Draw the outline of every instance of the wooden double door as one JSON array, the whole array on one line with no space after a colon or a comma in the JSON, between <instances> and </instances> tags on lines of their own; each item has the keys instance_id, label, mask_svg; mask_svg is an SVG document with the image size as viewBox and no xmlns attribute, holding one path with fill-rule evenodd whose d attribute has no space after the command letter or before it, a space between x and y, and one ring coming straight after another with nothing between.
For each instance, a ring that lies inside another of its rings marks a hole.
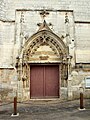
<instances>
[{"instance_id":1,"label":"wooden double door","mask_svg":"<svg viewBox=\"0 0 90 120\"><path fill-rule=\"evenodd\" d=\"M59 66L57 65L31 65L30 68L30 97L33 98L37 98L41 99L46 98L55 98L59 97Z\"/></svg>"}]
</instances>

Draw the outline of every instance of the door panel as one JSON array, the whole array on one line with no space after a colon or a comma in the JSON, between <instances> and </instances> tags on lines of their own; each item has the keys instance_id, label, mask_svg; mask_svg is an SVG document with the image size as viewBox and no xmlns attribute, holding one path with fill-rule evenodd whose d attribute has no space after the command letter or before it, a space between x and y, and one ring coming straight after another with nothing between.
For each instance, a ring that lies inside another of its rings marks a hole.
<instances>
[{"instance_id":1,"label":"door panel","mask_svg":"<svg viewBox=\"0 0 90 120\"><path fill-rule=\"evenodd\" d=\"M29 68L31 68L30 71L31 71L30 74L30 88L31 98L49 98L58 97L59 95L59 69L58 65L40 65L34 66L34 65Z\"/></svg>"},{"instance_id":2,"label":"door panel","mask_svg":"<svg viewBox=\"0 0 90 120\"><path fill-rule=\"evenodd\" d=\"M31 66L31 82L30 80L31 86L31 97L34 98L39 98L43 96L44 95L43 86L43 67L41 66Z\"/></svg>"},{"instance_id":3,"label":"door panel","mask_svg":"<svg viewBox=\"0 0 90 120\"><path fill-rule=\"evenodd\" d=\"M58 71L58 66L46 66L45 73L45 83L46 91L45 89L46 94L45 92L46 96L53 97L58 97L59 95L59 77L58 73L59 69Z\"/></svg>"}]
</instances>

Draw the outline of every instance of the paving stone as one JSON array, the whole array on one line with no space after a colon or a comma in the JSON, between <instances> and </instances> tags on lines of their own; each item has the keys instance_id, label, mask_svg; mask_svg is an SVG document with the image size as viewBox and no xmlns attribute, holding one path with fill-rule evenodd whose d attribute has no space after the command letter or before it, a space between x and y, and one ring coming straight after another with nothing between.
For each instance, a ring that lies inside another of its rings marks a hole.
<instances>
[{"instance_id":1,"label":"paving stone","mask_svg":"<svg viewBox=\"0 0 90 120\"><path fill-rule=\"evenodd\" d=\"M81 110L83 111L78 110L79 106L79 100L70 101L61 103L59 102L56 103L56 102L46 104L48 103L44 102L40 104L40 102L34 102L36 103L28 101L27 104L25 103L22 104L18 103L18 110L19 116L15 117L11 117L11 115L13 112L13 104L9 104L5 106L1 106L0 115L0 120L15 120L13 119L18 120L65 120L63 119L72 120L90 120L90 100L88 99L89 100L85 100L85 106L86 110Z\"/></svg>"}]
</instances>

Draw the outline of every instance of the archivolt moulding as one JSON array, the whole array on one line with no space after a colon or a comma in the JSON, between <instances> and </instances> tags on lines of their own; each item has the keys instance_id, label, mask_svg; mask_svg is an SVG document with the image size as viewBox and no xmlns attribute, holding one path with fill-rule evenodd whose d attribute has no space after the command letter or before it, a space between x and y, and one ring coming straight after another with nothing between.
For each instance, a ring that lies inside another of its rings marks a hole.
<instances>
[{"instance_id":1,"label":"archivolt moulding","mask_svg":"<svg viewBox=\"0 0 90 120\"><path fill-rule=\"evenodd\" d=\"M47 44L56 52L57 50L60 55L63 54L65 56L67 56L68 52L67 48L63 41L55 34L50 31L44 30L41 31L39 31L29 38L27 42L25 44L23 50L25 54L29 54L28 53L32 54L34 51L35 50L42 44Z\"/></svg>"}]
</instances>

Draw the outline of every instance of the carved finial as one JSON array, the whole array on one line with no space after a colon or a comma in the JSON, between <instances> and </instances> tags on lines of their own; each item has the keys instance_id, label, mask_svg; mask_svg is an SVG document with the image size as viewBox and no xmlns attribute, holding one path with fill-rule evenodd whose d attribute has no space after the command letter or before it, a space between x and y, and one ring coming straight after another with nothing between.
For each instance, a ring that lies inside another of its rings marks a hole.
<instances>
[{"instance_id":1,"label":"carved finial","mask_svg":"<svg viewBox=\"0 0 90 120\"><path fill-rule=\"evenodd\" d=\"M50 15L48 14L50 13L45 10L44 10L40 12L40 15L44 18L48 15Z\"/></svg>"},{"instance_id":2,"label":"carved finial","mask_svg":"<svg viewBox=\"0 0 90 120\"><path fill-rule=\"evenodd\" d=\"M37 25L39 26L39 30L38 31L44 30L48 30L51 31L51 29L50 29L48 24L47 24L45 20L44 19L43 23L38 23Z\"/></svg>"}]
</instances>

